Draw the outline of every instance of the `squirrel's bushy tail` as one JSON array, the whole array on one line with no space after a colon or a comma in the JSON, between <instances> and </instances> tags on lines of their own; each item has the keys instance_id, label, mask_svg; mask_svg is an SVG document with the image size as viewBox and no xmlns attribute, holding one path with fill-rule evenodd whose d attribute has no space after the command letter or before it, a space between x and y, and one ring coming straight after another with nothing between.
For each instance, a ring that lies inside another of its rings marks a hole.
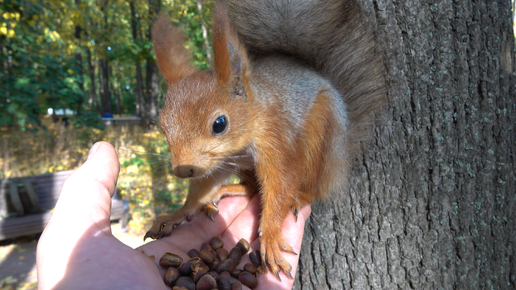
<instances>
[{"instance_id":1,"label":"squirrel's bushy tail","mask_svg":"<svg viewBox=\"0 0 516 290\"><path fill-rule=\"evenodd\" d=\"M281 0L229 0L229 13L240 39L244 42L252 57L274 54L286 54L296 58L310 66L332 82L335 87L342 95L348 109L349 131L349 150L358 149L358 143L368 136L369 129L375 118L375 113L384 103L386 98L383 53L377 46L373 24L368 21L361 8L354 0L303 1Z\"/></svg>"}]
</instances>

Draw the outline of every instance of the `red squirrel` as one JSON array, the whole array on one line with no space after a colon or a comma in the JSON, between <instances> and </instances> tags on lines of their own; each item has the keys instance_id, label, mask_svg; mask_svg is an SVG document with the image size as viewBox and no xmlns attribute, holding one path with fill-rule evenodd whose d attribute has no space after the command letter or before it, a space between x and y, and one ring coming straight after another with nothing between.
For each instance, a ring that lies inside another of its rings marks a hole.
<instances>
[{"instance_id":1,"label":"red squirrel","mask_svg":"<svg viewBox=\"0 0 516 290\"><path fill-rule=\"evenodd\" d=\"M217 204L222 196L260 194L262 210L259 224L260 250L264 271L268 268L278 277L281 269L290 277L291 266L282 257L282 251L294 253L292 247L286 243L281 231L282 222L290 211L297 215L299 209L317 199L341 193L346 189L347 172L351 162L366 137L375 114L385 100L384 69L382 55L375 40L374 31L360 7L354 0L301 1L275 0L231 0L217 4L213 24L213 40L214 64L213 71L197 71L191 64L188 51L183 47L183 33L171 25L167 16L161 16L154 25L152 32L154 50L158 66L169 87L160 117L160 125L170 147L172 164L176 176L190 179L190 187L184 206L172 214L158 217L145 237L157 238L170 235L174 227L185 221L191 221L201 210L211 217L218 213ZM239 184L226 184L233 173L243 181Z\"/></svg>"}]
</instances>

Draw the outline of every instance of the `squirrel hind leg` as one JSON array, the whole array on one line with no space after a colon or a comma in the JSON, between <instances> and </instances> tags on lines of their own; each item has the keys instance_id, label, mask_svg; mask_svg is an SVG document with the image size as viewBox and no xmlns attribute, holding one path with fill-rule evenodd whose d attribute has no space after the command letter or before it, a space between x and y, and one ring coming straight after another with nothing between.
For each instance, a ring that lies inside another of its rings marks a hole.
<instances>
[{"instance_id":1,"label":"squirrel hind leg","mask_svg":"<svg viewBox=\"0 0 516 290\"><path fill-rule=\"evenodd\" d=\"M286 242L284 237L280 230L278 233L271 231L267 231L265 232L261 232L260 243L260 251L262 264L260 267L261 273L266 273L268 268L281 282L279 274L281 270L291 279L293 279L291 272L293 267L285 260L283 256L282 251L288 252L292 254L297 255L293 248Z\"/></svg>"}]
</instances>

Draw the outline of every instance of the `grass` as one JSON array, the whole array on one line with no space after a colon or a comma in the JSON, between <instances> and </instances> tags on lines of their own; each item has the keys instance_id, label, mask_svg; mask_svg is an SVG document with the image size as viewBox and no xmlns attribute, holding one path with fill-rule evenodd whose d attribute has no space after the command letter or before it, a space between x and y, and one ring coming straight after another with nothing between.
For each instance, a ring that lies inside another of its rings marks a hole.
<instances>
[{"instance_id":1,"label":"grass","mask_svg":"<svg viewBox=\"0 0 516 290\"><path fill-rule=\"evenodd\" d=\"M142 233L150 224L156 215L172 212L182 205L188 189L188 182L174 177L170 163L168 149L164 136L156 129L145 131L137 126L107 127L103 130L87 128L65 128L57 124L52 124L49 118L45 118L43 122L48 129L34 133L0 129L0 178L25 176L76 169L85 161L90 147L97 141L107 141L114 145L117 152L121 166L117 187L117 191L122 197L130 202L130 210L132 218L128 228L136 233Z\"/></svg>"}]
</instances>

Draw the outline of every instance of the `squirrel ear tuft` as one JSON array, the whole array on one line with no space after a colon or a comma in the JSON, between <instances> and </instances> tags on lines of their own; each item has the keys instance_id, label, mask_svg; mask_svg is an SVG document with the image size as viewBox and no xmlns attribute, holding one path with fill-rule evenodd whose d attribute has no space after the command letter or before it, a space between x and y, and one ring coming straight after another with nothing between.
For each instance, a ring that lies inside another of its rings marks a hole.
<instances>
[{"instance_id":1,"label":"squirrel ear tuft","mask_svg":"<svg viewBox=\"0 0 516 290\"><path fill-rule=\"evenodd\" d=\"M247 52L244 47L244 46L239 40L236 32L231 25L229 20L227 4L223 2L219 2L216 7L215 12L215 17L213 23L213 43L215 70L218 81L224 84L229 84L232 80L236 80L239 84L243 81L243 77L247 68Z\"/></svg>"},{"instance_id":2,"label":"squirrel ear tuft","mask_svg":"<svg viewBox=\"0 0 516 290\"><path fill-rule=\"evenodd\" d=\"M158 67L166 80L169 84L176 82L180 79L195 72L195 69L192 67L188 51L183 47L184 39L184 35L181 30L172 26L169 16L164 13L163 12L155 23L152 29L152 41Z\"/></svg>"}]
</instances>

